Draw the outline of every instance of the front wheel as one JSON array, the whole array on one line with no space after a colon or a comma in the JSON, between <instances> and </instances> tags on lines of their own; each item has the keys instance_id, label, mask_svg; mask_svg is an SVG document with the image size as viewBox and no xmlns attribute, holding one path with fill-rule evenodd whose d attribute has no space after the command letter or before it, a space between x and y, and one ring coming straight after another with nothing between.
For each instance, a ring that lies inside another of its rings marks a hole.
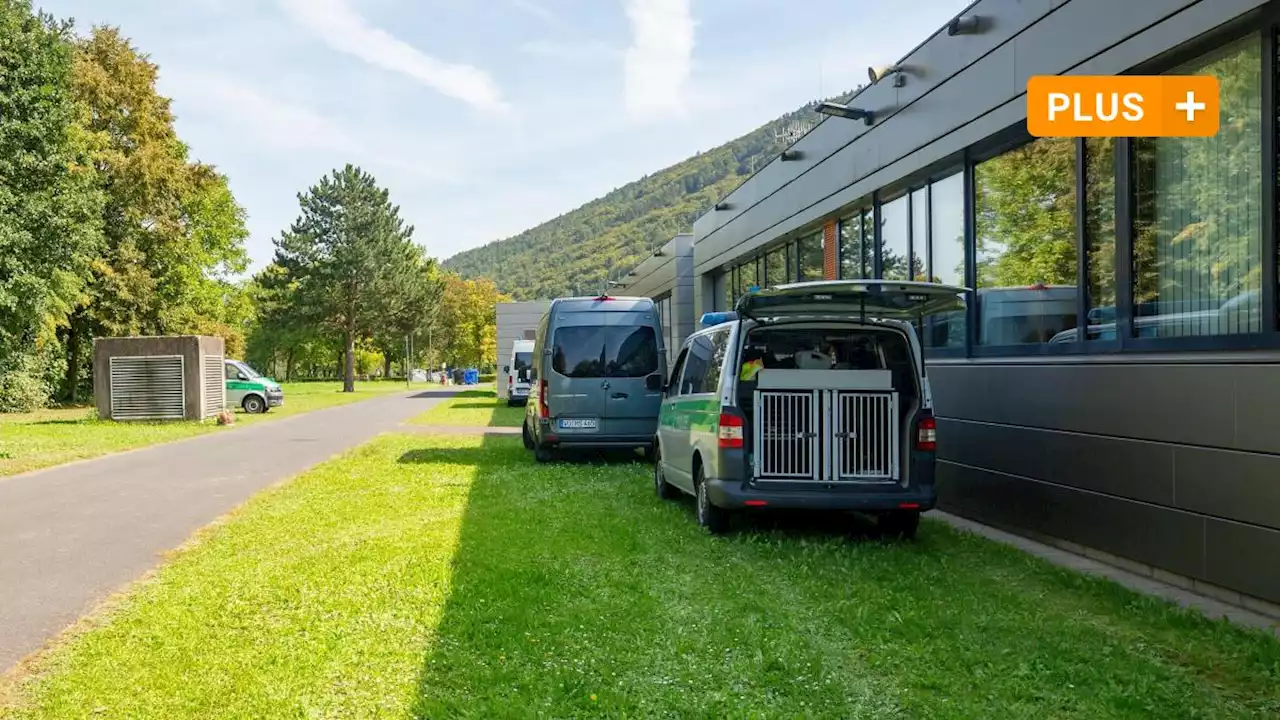
<instances>
[{"instance_id":1,"label":"front wheel","mask_svg":"<svg viewBox=\"0 0 1280 720\"><path fill-rule=\"evenodd\" d=\"M522 440L525 450L535 450L535 445L529 429L528 423L527 422L522 425Z\"/></svg>"},{"instance_id":2,"label":"front wheel","mask_svg":"<svg viewBox=\"0 0 1280 720\"><path fill-rule=\"evenodd\" d=\"M250 414L260 414L267 412L267 405L264 399L256 395L249 395L243 399L242 406L245 411Z\"/></svg>"},{"instance_id":3,"label":"front wheel","mask_svg":"<svg viewBox=\"0 0 1280 720\"><path fill-rule=\"evenodd\" d=\"M730 512L711 503L708 493L704 471L699 467L695 476L696 496L696 508L698 524L706 529L708 533L715 535L724 534L729 528Z\"/></svg>"}]
</instances>

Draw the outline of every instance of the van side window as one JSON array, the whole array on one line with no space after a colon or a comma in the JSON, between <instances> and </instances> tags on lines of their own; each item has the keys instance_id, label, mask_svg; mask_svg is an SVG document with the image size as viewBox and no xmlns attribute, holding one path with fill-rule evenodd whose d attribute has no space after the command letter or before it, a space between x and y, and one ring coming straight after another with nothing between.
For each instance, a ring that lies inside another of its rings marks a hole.
<instances>
[{"instance_id":1,"label":"van side window","mask_svg":"<svg viewBox=\"0 0 1280 720\"><path fill-rule=\"evenodd\" d=\"M706 336L695 339L690 345L684 373L681 383L680 394L687 395L707 392L706 386L710 374L714 351L711 341ZM718 368L715 372L718 383Z\"/></svg>"},{"instance_id":2,"label":"van side window","mask_svg":"<svg viewBox=\"0 0 1280 720\"><path fill-rule=\"evenodd\" d=\"M675 363L674 368L671 372L667 392L667 397L672 397L678 395L681 381L681 373L685 365L685 362L688 355L688 348L682 350Z\"/></svg>"},{"instance_id":3,"label":"van side window","mask_svg":"<svg viewBox=\"0 0 1280 720\"><path fill-rule=\"evenodd\" d=\"M712 351L709 369L704 384L704 392L717 392L719 388L726 355L729 347L729 330L726 328L709 335Z\"/></svg>"}]
</instances>

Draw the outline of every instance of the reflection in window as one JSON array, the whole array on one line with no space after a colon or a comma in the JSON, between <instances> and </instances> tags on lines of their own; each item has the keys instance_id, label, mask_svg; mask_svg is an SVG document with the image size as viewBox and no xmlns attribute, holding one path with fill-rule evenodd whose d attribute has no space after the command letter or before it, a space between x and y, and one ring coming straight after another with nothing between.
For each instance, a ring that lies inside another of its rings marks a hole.
<instances>
[{"instance_id":1,"label":"reflection in window","mask_svg":"<svg viewBox=\"0 0 1280 720\"><path fill-rule=\"evenodd\" d=\"M882 278L894 280L904 280L908 278L908 269L907 262L910 218L908 204L908 199L905 195L881 206L881 252Z\"/></svg>"},{"instance_id":2,"label":"reflection in window","mask_svg":"<svg viewBox=\"0 0 1280 720\"><path fill-rule=\"evenodd\" d=\"M928 188L921 188L911 192L911 264L908 279L922 281L926 279L924 272L923 249L926 245L927 239L928 208L927 199Z\"/></svg>"},{"instance_id":3,"label":"reflection in window","mask_svg":"<svg viewBox=\"0 0 1280 720\"><path fill-rule=\"evenodd\" d=\"M930 192L930 249L928 260L930 281L962 287L965 283L964 261L965 217L964 180L961 172L931 183ZM966 316L963 310L929 318L926 330L925 344L929 347L964 347L966 332Z\"/></svg>"},{"instance_id":4,"label":"reflection in window","mask_svg":"<svg viewBox=\"0 0 1280 720\"><path fill-rule=\"evenodd\" d=\"M840 245L840 279L861 279L870 276L870 250L872 246L872 238L863 234L864 215L870 216L870 210L865 210L839 221Z\"/></svg>"},{"instance_id":5,"label":"reflection in window","mask_svg":"<svg viewBox=\"0 0 1280 720\"><path fill-rule=\"evenodd\" d=\"M785 284L791 281L787 271L787 252L785 246L771 251L765 256L765 286L771 286Z\"/></svg>"},{"instance_id":6,"label":"reflection in window","mask_svg":"<svg viewBox=\"0 0 1280 720\"><path fill-rule=\"evenodd\" d=\"M1048 342L1077 325L1076 307L1077 259L1075 224L1075 142L1067 137L1037 140L974 167L978 305L978 344L1003 345ZM1072 336L1073 332L1057 338L1059 342Z\"/></svg>"},{"instance_id":7,"label":"reflection in window","mask_svg":"<svg viewBox=\"0 0 1280 720\"><path fill-rule=\"evenodd\" d=\"M800 267L800 279L804 281L824 280L823 265L823 233L819 231L809 236L802 238L798 241L798 252Z\"/></svg>"},{"instance_id":8,"label":"reflection in window","mask_svg":"<svg viewBox=\"0 0 1280 720\"><path fill-rule=\"evenodd\" d=\"M1167 337L1261 332L1261 318L1261 161L1260 40L1256 35L1171 71L1176 74L1208 74L1219 78L1221 127L1214 137L1139 139L1133 142L1136 201L1134 231L1134 331L1138 337Z\"/></svg>"},{"instance_id":9,"label":"reflection in window","mask_svg":"<svg viewBox=\"0 0 1280 720\"><path fill-rule=\"evenodd\" d=\"M1115 238L1115 210L1116 194L1114 164L1114 141L1109 138L1087 138L1085 142L1086 191L1085 204L1085 237L1088 267L1088 305L1087 309L1088 339L1114 339L1116 315Z\"/></svg>"}]
</instances>

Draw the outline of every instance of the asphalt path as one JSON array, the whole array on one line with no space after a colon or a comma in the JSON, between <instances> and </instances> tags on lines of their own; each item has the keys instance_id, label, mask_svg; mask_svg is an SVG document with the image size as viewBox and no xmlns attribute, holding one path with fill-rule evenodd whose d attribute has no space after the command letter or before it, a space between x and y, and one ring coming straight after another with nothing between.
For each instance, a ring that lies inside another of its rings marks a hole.
<instances>
[{"instance_id":1,"label":"asphalt path","mask_svg":"<svg viewBox=\"0 0 1280 720\"><path fill-rule=\"evenodd\" d=\"M181 545L195 532L259 492L397 426L458 391L436 390L387 396L20 475L0 480L0 673L33 652L104 600L156 566L167 552Z\"/></svg>"}]
</instances>

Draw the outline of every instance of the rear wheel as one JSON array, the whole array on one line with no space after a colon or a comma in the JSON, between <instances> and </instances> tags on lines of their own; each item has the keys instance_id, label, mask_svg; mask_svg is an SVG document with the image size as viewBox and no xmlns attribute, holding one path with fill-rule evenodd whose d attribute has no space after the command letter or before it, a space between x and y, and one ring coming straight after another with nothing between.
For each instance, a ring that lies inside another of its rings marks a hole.
<instances>
[{"instance_id":1,"label":"rear wheel","mask_svg":"<svg viewBox=\"0 0 1280 720\"><path fill-rule=\"evenodd\" d=\"M698 524L703 527L711 534L716 535L725 533L729 528L730 512L711 503L708 493L705 476L703 469L699 466L695 474L696 508Z\"/></svg>"},{"instance_id":2,"label":"rear wheel","mask_svg":"<svg viewBox=\"0 0 1280 720\"><path fill-rule=\"evenodd\" d=\"M667 500L674 498L679 494L678 489L666 482L663 468L660 448L656 444L653 446L653 470L655 490L656 494L660 499Z\"/></svg>"},{"instance_id":3,"label":"rear wheel","mask_svg":"<svg viewBox=\"0 0 1280 720\"><path fill-rule=\"evenodd\" d=\"M557 458L554 452L550 447L543 445L535 445L534 452L535 460L539 463L548 463L552 462Z\"/></svg>"},{"instance_id":4,"label":"rear wheel","mask_svg":"<svg viewBox=\"0 0 1280 720\"><path fill-rule=\"evenodd\" d=\"M528 424L527 422L522 425L522 441L526 450L534 450L535 448L534 442L530 433Z\"/></svg>"},{"instance_id":5,"label":"rear wheel","mask_svg":"<svg viewBox=\"0 0 1280 720\"><path fill-rule=\"evenodd\" d=\"M893 511L879 515L878 525L883 536L900 537L907 539L912 539L916 537L920 520L920 511Z\"/></svg>"},{"instance_id":6,"label":"rear wheel","mask_svg":"<svg viewBox=\"0 0 1280 720\"><path fill-rule=\"evenodd\" d=\"M242 402L242 407L247 413L254 414L260 414L267 412L267 405L264 399L257 395L247 395Z\"/></svg>"}]
</instances>

